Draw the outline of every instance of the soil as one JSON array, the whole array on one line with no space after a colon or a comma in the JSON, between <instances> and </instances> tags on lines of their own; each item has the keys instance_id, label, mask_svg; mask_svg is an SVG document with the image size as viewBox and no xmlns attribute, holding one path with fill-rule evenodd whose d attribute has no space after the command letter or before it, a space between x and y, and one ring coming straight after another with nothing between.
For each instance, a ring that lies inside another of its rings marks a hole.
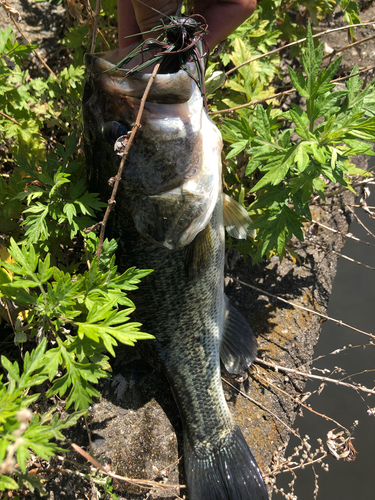
<instances>
[{"instance_id":1,"label":"soil","mask_svg":"<svg viewBox=\"0 0 375 500\"><path fill-rule=\"evenodd\" d=\"M344 244L344 237L312 223L305 226L305 242L293 241L298 260L286 258L281 262L276 256L268 263L253 265L234 251L227 252L226 292L230 299L252 326L258 338L259 358L285 367L304 369L310 366L314 348L320 333L322 318L306 310L297 309L265 294L248 287L246 283L306 308L325 314L336 272L337 254ZM162 374L155 371L139 360L128 361L135 352L124 350L119 353L113 368L113 376L101 382L99 389L102 397L92 405L87 422L83 421L66 433L66 448L73 442L85 449L104 465L122 476L160 481L161 485L184 484L183 460L178 461L182 454L182 427L168 383ZM247 380L239 381L223 370L224 388L229 407L249 444L264 475L285 451L299 406L292 398L300 397L306 380L294 375L287 376L256 363L250 368ZM92 499L99 498L94 479L83 475L91 472L85 460L71 450L62 458L58 457L40 465L41 477L49 499ZM55 57L57 44L64 27L64 7L46 2L35 3L24 0L15 0L11 5L22 13L21 23L26 34L42 48L42 55L51 60ZM342 204L353 203L354 197L349 192L329 198L326 206L320 205L313 206L313 219L343 233L347 233L352 214ZM153 499L186 497L186 490L136 488L123 482L114 481L113 490L119 500ZM344 53L344 74L357 63L364 66L375 64L375 43L372 39L358 50L350 49ZM327 52L347 44L346 33L340 32L324 37ZM357 38L373 35L373 26L357 30ZM0 28L9 26L9 19L0 10ZM373 19L375 8L371 6L363 15L363 20ZM367 165L365 158L356 158L357 164L363 168ZM39 498L37 491L31 494L25 493L24 498ZM331 21L336 26L343 22L339 15Z\"/></svg>"}]
</instances>

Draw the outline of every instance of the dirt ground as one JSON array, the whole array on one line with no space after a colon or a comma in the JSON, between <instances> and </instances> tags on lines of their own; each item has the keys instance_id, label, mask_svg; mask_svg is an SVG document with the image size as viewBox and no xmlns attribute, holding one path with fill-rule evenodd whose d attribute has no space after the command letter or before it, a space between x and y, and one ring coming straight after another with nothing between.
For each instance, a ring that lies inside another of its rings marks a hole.
<instances>
[{"instance_id":1,"label":"dirt ground","mask_svg":"<svg viewBox=\"0 0 375 500\"><path fill-rule=\"evenodd\" d=\"M281 263L277 257L266 264L253 265L235 252L228 252L226 271L226 294L252 326L258 338L260 358L283 366L295 368L309 366L320 331L322 320L314 314L295 308L248 287L240 282L251 284L267 292L323 314L326 312L336 270L337 255L344 243L343 237L313 224L305 226L305 242L295 242L295 251L299 257L298 263L287 258ZM124 350L116 359L112 378L102 381L99 388L103 397L92 405L87 423L83 421L68 431L66 447L73 442L82 447L117 474L133 478L154 479L163 484L184 484L182 453L182 428L177 409L165 378L138 360L127 362L132 353ZM305 381L298 376L286 376L256 363L249 371L249 377L241 383L223 370L225 395L231 410L265 475L271 466L285 451L298 407L290 397L297 397L302 393ZM48 492L48 499L82 500L99 498L93 479L83 475L90 472L85 460L71 450L64 459L56 458L41 466L44 485ZM15 0L11 5L21 12L23 29L33 41L42 42L42 55L56 58L56 44L63 30L64 8L47 2L36 3L25 0ZM351 213L346 209L329 203L325 206L317 205L313 211L313 218L317 221L345 233L351 221ZM115 481L113 488L119 500L130 500L176 498L176 491L168 489L141 489ZM344 52L343 74L347 73L357 62L361 67L375 65L375 41L371 41ZM326 53L348 44L344 31L324 36ZM336 204L352 203L354 198L350 193L330 199ZM375 34L373 26L357 30L357 39ZM375 7L371 6L362 16L364 21L375 18ZM9 20L0 10L0 28L9 26ZM336 15L331 24L336 26L342 24L342 18ZM358 165L365 167L365 159L357 158ZM178 495L184 499L186 490L181 489ZM24 498L39 498L36 492ZM322 23L322 29L331 27ZM264 379L271 381L272 388Z\"/></svg>"}]
</instances>

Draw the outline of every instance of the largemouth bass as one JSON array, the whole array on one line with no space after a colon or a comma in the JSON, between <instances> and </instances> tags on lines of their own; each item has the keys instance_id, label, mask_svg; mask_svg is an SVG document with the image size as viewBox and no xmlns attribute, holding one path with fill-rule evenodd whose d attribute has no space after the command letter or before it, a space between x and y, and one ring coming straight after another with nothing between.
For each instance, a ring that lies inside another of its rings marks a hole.
<instances>
[{"instance_id":1,"label":"largemouth bass","mask_svg":"<svg viewBox=\"0 0 375 500\"><path fill-rule=\"evenodd\" d=\"M220 133L206 114L197 84L184 70L173 74L157 75L148 98L136 138L129 152L116 200L116 207L108 229L110 235L119 238L118 260L121 266L155 269L143 280L141 288L131 296L136 305L135 319L143 323L143 329L156 336L154 341L138 343L140 349L152 364L159 364L166 374L180 412L184 431L184 459L189 500L267 500L268 495L261 473L238 426L231 415L223 393L220 370L220 357L230 373L240 373L248 367L256 356L256 341L252 330L244 319L229 303L224 294L224 254L225 248L224 219L235 237L244 237L249 220L245 209L222 193L220 155L222 144ZM86 56L87 76L83 104L85 149L90 189L101 192L104 201L110 197L111 189L107 179L116 175L121 157L115 150L119 141L126 142L126 135L133 125L140 99L151 75L139 74L123 80L121 71L107 72L114 64L94 56Z\"/></svg>"}]
</instances>

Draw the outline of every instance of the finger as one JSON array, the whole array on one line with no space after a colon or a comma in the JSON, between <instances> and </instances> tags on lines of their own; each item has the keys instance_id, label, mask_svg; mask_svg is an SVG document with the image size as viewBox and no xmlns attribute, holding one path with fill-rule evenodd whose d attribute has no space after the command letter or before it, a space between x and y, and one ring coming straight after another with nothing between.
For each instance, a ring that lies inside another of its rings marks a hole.
<instances>
[{"instance_id":1,"label":"finger","mask_svg":"<svg viewBox=\"0 0 375 500\"><path fill-rule=\"evenodd\" d=\"M139 27L142 32L150 30L156 26L161 24L161 20L167 21L169 16L175 16L178 8L178 0L142 0L142 4L139 0L132 0L133 7L135 12L136 19ZM150 38L150 35L144 35L144 39Z\"/></svg>"},{"instance_id":2,"label":"finger","mask_svg":"<svg viewBox=\"0 0 375 500\"><path fill-rule=\"evenodd\" d=\"M203 16L206 20L208 24L208 34L204 37L211 51L219 43L223 40L252 15L256 7L256 0L195 0L194 5L194 12Z\"/></svg>"},{"instance_id":3,"label":"finger","mask_svg":"<svg viewBox=\"0 0 375 500\"><path fill-rule=\"evenodd\" d=\"M136 17L133 6L131 0L118 0L118 27L119 47L122 48L126 47L141 39L140 35L137 37L125 38L126 37L139 33L140 29L137 22Z\"/></svg>"}]
</instances>

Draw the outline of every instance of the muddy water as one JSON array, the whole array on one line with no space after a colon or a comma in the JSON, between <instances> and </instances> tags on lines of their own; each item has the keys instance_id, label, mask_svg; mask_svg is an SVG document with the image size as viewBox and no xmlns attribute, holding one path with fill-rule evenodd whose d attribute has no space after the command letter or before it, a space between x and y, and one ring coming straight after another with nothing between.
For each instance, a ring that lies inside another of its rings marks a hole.
<instances>
[{"instance_id":1,"label":"muddy water","mask_svg":"<svg viewBox=\"0 0 375 500\"><path fill-rule=\"evenodd\" d=\"M308 401L315 410L331 417L350 430L354 422L359 421L353 433L353 444L358 453L356 460L352 462L338 461L331 455L325 461L329 464L329 472L325 472L319 464L315 465L315 471L318 475L318 500L353 500L358 499L375 500L375 417L367 414L369 407L375 407L375 396L367 396L362 393L358 394L352 390L330 384L326 386L321 395L313 394ZM348 261L340 257L332 294L329 304L328 315L367 332L375 333L375 271ZM364 346L348 348L340 353L326 356L313 363L316 368L329 368L333 372L336 366L342 368L348 375L375 368L375 346L367 345L370 338L329 321L324 324L320 338L315 350L315 358L323 356L344 346ZM297 418L295 425L299 429L302 436L309 434L313 451L317 446L317 438L325 439L327 432L338 426L304 409L304 416ZM375 268L375 247L370 247L347 238L342 253ZM312 500L314 496L314 474L311 467L298 471L295 486L295 493L299 500ZM354 376L351 379L372 389L375 385L375 371ZM355 236L375 244L375 238L370 235L358 223L353 222L350 229ZM370 219L361 209L356 209L357 214L371 232L375 235L375 219ZM291 478L289 473L278 479L278 486L290 491L287 485ZM285 456L290 456L299 442L293 435ZM312 392L318 388L319 381L306 384L305 392ZM372 185L373 192L367 204L375 206L375 189ZM272 499L277 500L282 498L281 494L275 494ZM344 374L332 376L344 377Z\"/></svg>"}]
</instances>

